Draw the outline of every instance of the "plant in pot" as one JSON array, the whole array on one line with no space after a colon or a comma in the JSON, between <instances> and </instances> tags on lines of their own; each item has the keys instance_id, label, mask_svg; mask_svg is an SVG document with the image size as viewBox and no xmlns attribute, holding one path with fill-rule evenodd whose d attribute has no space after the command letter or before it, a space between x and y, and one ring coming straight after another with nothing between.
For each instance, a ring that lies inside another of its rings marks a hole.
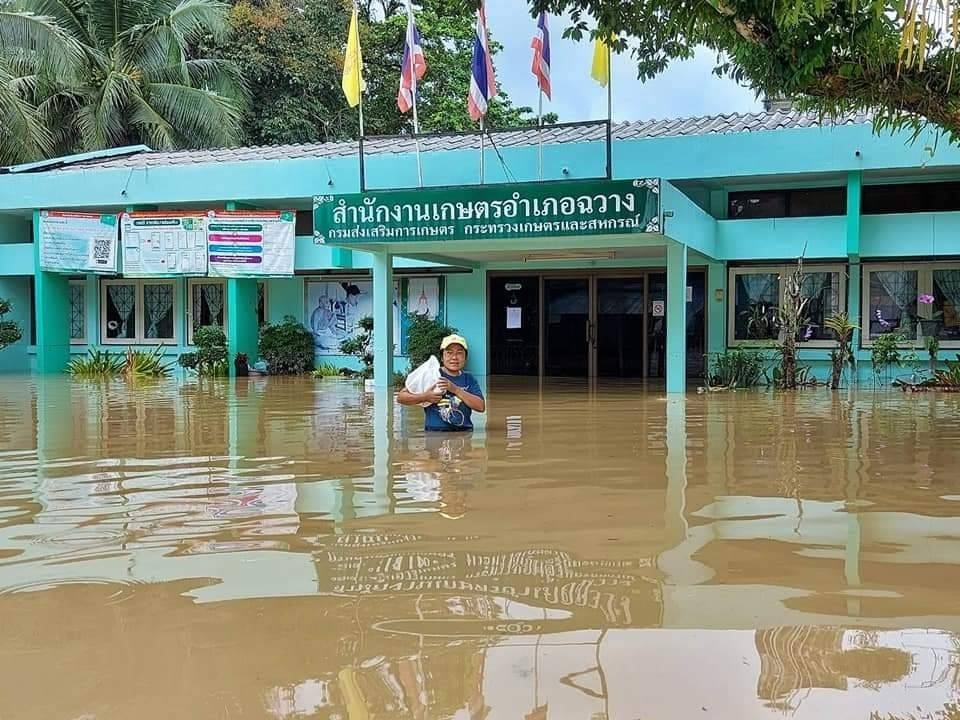
<instances>
[{"instance_id":1,"label":"plant in pot","mask_svg":"<svg viewBox=\"0 0 960 720\"><path fill-rule=\"evenodd\" d=\"M850 322L846 312L840 312L824 320L824 326L834 332L837 340L837 347L830 352L831 366L831 378L830 385L831 389L838 389L841 383L844 367L848 365L853 368L855 364L855 359L852 348L852 339L857 326Z\"/></svg>"},{"instance_id":2,"label":"plant in pot","mask_svg":"<svg viewBox=\"0 0 960 720\"><path fill-rule=\"evenodd\" d=\"M313 335L305 326L289 315L284 318L283 322L264 326L260 333L259 346L259 358L266 362L270 373L284 375L301 374L312 370L315 362L315 348Z\"/></svg>"}]
</instances>

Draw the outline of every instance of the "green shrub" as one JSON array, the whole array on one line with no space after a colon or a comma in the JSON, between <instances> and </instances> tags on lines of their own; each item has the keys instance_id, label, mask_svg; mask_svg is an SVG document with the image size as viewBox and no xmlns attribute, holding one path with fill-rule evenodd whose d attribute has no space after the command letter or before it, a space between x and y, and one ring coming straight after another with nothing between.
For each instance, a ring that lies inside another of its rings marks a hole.
<instances>
[{"instance_id":1,"label":"green shrub","mask_svg":"<svg viewBox=\"0 0 960 720\"><path fill-rule=\"evenodd\" d=\"M766 377L765 365L766 360L760 351L735 348L725 352L712 355L708 361L708 380L710 385L714 387L741 388L754 387L765 381Z\"/></svg>"},{"instance_id":2,"label":"green shrub","mask_svg":"<svg viewBox=\"0 0 960 720\"><path fill-rule=\"evenodd\" d=\"M181 354L177 361L180 366L195 372L200 376L218 377L227 375L227 361L228 353L226 345L226 337L222 329L217 326L206 326L195 330L193 338L194 344L198 349L194 352Z\"/></svg>"},{"instance_id":3,"label":"green shrub","mask_svg":"<svg viewBox=\"0 0 960 720\"><path fill-rule=\"evenodd\" d=\"M67 373L75 378L90 379L105 379L115 377L119 375L124 366L124 359L107 351L91 348L86 356L76 357L70 360L66 369Z\"/></svg>"},{"instance_id":4,"label":"green shrub","mask_svg":"<svg viewBox=\"0 0 960 720\"><path fill-rule=\"evenodd\" d=\"M122 373L127 380L136 380L148 378L155 378L168 377L172 369L172 363L165 362L162 353L162 346L157 346L151 351L136 350L132 348L128 348L122 361Z\"/></svg>"},{"instance_id":5,"label":"green shrub","mask_svg":"<svg viewBox=\"0 0 960 720\"><path fill-rule=\"evenodd\" d=\"M905 337L899 330L879 335L874 341L871 353L871 358L874 375L877 380L888 373L892 366L901 366L903 359L899 345L905 341Z\"/></svg>"},{"instance_id":6,"label":"green shrub","mask_svg":"<svg viewBox=\"0 0 960 720\"><path fill-rule=\"evenodd\" d=\"M18 341L22 338L22 332L20 326L16 323L12 321L4 321L4 316L12 311L12 304L6 299L0 298L0 351Z\"/></svg>"},{"instance_id":7,"label":"green shrub","mask_svg":"<svg viewBox=\"0 0 960 720\"><path fill-rule=\"evenodd\" d=\"M270 374L301 374L313 368L315 359L314 339L312 333L302 324L298 322L291 316L286 316L282 323L264 326L260 333L259 346L259 357L267 363Z\"/></svg>"},{"instance_id":8,"label":"green shrub","mask_svg":"<svg viewBox=\"0 0 960 720\"><path fill-rule=\"evenodd\" d=\"M358 357L363 365L360 375L364 378L372 378L374 358L373 351L373 317L365 316L358 321L358 325L361 331L359 335L343 341L340 346L341 353Z\"/></svg>"},{"instance_id":9,"label":"green shrub","mask_svg":"<svg viewBox=\"0 0 960 720\"><path fill-rule=\"evenodd\" d=\"M957 359L953 360L945 359L946 370L937 370L934 374L937 386L957 389L960 388L960 355L957 355Z\"/></svg>"},{"instance_id":10,"label":"green shrub","mask_svg":"<svg viewBox=\"0 0 960 720\"><path fill-rule=\"evenodd\" d=\"M312 375L317 378L330 377L338 377L342 374L340 368L330 363L321 363L313 370Z\"/></svg>"},{"instance_id":11,"label":"green shrub","mask_svg":"<svg viewBox=\"0 0 960 720\"><path fill-rule=\"evenodd\" d=\"M456 333L456 329L449 326L437 319L431 319L424 315L408 315L409 321L407 335L407 353L409 358L411 370L419 366L433 355L440 356L440 343L445 336Z\"/></svg>"}]
</instances>

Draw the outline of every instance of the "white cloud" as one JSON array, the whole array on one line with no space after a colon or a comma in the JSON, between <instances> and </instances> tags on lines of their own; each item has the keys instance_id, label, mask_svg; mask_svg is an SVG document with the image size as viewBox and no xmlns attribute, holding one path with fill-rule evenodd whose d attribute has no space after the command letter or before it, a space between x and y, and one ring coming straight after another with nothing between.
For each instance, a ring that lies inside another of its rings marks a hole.
<instances>
[{"instance_id":1,"label":"white cloud","mask_svg":"<svg viewBox=\"0 0 960 720\"><path fill-rule=\"evenodd\" d=\"M724 78L719 78L711 73L716 59L710 51L702 49L689 61L675 62L658 77L644 83L637 79L635 63L627 54L613 57L613 111L615 121L711 115L734 112L754 112L763 108L752 91ZM550 17L553 103L544 102L544 110L558 112L561 121L597 120L605 118L607 113L607 91L589 78L593 47L590 41L575 42L561 38L567 22L564 18ZM536 108L537 102L536 82L530 71L532 54L530 43L535 27L525 0L487 0L488 24L493 37L504 46L496 61L498 80L515 103Z\"/></svg>"}]
</instances>

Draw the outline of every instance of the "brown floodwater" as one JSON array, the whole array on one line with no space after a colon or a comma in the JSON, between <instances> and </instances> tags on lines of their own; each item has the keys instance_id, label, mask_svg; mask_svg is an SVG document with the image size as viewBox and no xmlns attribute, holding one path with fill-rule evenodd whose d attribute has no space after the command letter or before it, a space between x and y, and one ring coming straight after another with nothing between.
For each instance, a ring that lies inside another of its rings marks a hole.
<instances>
[{"instance_id":1,"label":"brown floodwater","mask_svg":"<svg viewBox=\"0 0 960 720\"><path fill-rule=\"evenodd\" d=\"M960 708L960 396L876 391L708 394L666 401L660 389L636 385L491 380L489 415L473 434L424 438L420 408L399 409L387 394L366 394L350 381L293 379L93 385L52 378L0 377L0 719L118 720L167 718L514 719L518 720L680 718L957 718Z\"/></svg>"}]
</instances>

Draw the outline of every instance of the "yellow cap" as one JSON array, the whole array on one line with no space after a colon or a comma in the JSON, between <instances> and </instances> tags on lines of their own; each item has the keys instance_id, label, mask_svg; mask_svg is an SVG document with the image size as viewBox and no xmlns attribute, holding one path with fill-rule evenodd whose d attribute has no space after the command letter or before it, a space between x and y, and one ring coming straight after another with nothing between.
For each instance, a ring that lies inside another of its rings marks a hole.
<instances>
[{"instance_id":1,"label":"yellow cap","mask_svg":"<svg viewBox=\"0 0 960 720\"><path fill-rule=\"evenodd\" d=\"M445 337L441 342L440 349L444 350L452 344L458 344L462 346L464 350L468 350L467 340L458 334L453 334Z\"/></svg>"}]
</instances>

